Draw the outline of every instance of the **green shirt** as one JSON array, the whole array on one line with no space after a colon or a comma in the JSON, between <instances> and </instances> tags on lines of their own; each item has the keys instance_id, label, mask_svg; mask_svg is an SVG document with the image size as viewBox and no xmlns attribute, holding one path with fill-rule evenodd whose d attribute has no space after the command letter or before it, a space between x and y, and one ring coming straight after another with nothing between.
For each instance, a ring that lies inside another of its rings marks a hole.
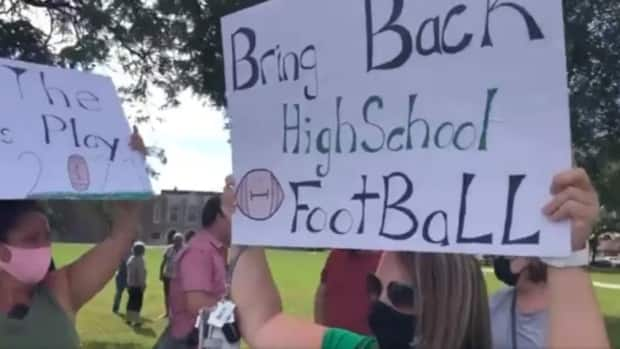
<instances>
[{"instance_id":1,"label":"green shirt","mask_svg":"<svg viewBox=\"0 0 620 349\"><path fill-rule=\"evenodd\" d=\"M39 286L35 290L29 311L23 319L9 319L6 314L0 313L0 349L48 349L52 348L56 349L76 349L80 347L79 338L74 323L56 301L48 289L44 286Z\"/></svg>"},{"instance_id":2,"label":"green shirt","mask_svg":"<svg viewBox=\"0 0 620 349\"><path fill-rule=\"evenodd\" d=\"M377 341L374 338L360 335L346 330L334 328L329 328L325 333L323 338L322 349L379 349Z\"/></svg>"}]
</instances>

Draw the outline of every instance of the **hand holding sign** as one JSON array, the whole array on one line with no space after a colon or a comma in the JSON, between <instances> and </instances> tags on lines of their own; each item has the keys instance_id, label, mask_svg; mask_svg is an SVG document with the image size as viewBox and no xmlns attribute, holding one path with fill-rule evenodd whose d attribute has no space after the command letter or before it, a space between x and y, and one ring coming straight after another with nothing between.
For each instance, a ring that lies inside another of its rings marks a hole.
<instances>
[{"instance_id":1,"label":"hand holding sign","mask_svg":"<svg viewBox=\"0 0 620 349\"><path fill-rule=\"evenodd\" d=\"M144 157L148 156L147 155L147 149L141 136L139 132L138 127L134 125L133 128L133 132L131 136L129 146L135 151L139 153Z\"/></svg>"},{"instance_id":2,"label":"hand holding sign","mask_svg":"<svg viewBox=\"0 0 620 349\"><path fill-rule=\"evenodd\" d=\"M225 185L223 190L221 204L222 202L222 210L226 216L230 219L232 219L232 215L234 214L236 206L235 189L235 181L234 176L230 175L225 178Z\"/></svg>"},{"instance_id":3,"label":"hand holding sign","mask_svg":"<svg viewBox=\"0 0 620 349\"><path fill-rule=\"evenodd\" d=\"M588 175L582 168L566 171L555 176L551 186L551 191L554 196L551 202L546 205L543 210L545 214L553 220L558 221L570 219L571 223L572 248L574 251L584 249L589 238L592 232L592 228L598 219L600 206L597 194L592 184Z\"/></svg>"}]
</instances>

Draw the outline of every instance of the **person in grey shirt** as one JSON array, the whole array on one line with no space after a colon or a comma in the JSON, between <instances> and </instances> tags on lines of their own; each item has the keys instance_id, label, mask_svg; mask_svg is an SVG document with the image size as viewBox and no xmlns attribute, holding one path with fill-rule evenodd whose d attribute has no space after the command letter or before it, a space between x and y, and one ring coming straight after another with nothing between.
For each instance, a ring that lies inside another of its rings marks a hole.
<instances>
[{"instance_id":1,"label":"person in grey shirt","mask_svg":"<svg viewBox=\"0 0 620 349\"><path fill-rule=\"evenodd\" d=\"M546 283L547 277L547 266L539 260L519 257L510 259L503 257L494 258L495 273L499 280L505 283L508 287L497 292L490 299L490 313L493 349L536 349L545 347L548 328L548 304Z\"/></svg>"}]
</instances>

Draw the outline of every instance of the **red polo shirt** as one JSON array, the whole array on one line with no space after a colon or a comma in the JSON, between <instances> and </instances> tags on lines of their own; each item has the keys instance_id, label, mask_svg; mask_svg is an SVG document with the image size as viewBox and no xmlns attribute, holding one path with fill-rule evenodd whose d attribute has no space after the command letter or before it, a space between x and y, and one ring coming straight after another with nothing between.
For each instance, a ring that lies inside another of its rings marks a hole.
<instances>
[{"instance_id":1,"label":"red polo shirt","mask_svg":"<svg viewBox=\"0 0 620 349\"><path fill-rule=\"evenodd\" d=\"M367 318L370 304L366 286L367 275L376 271L381 256L381 252L342 250L331 250L321 275L321 283L326 287L324 314L325 326L341 328L362 334L370 334Z\"/></svg>"}]
</instances>

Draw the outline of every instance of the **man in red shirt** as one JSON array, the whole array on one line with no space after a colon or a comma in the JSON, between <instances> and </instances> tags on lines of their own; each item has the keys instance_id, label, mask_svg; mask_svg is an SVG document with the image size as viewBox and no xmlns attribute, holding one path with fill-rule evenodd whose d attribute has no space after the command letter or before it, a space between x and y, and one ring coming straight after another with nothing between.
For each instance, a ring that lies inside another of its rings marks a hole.
<instances>
[{"instance_id":1,"label":"man in red shirt","mask_svg":"<svg viewBox=\"0 0 620 349\"><path fill-rule=\"evenodd\" d=\"M216 196L209 199L204 207L202 217L202 227L187 245L175 255L175 271L171 280L169 297L170 311L170 326L164 332L156 345L156 349L185 349L196 348L197 345L190 345L196 320L200 310L216 305L226 294L226 248L230 245L231 227L229 216L222 211L220 197Z\"/></svg>"},{"instance_id":2,"label":"man in red shirt","mask_svg":"<svg viewBox=\"0 0 620 349\"><path fill-rule=\"evenodd\" d=\"M367 335L371 334L367 322L368 312L370 304L366 283L368 274L375 272L381 256L380 252L353 250L331 250L321 275L321 281L315 296L315 322L328 327L336 327Z\"/></svg>"}]
</instances>

